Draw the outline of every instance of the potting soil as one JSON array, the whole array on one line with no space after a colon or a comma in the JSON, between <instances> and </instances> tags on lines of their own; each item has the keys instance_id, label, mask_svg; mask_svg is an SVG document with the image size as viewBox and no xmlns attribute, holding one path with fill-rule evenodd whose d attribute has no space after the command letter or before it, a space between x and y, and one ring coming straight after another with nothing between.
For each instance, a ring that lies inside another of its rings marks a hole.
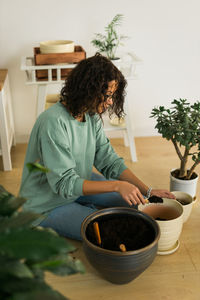
<instances>
[{"instance_id":1,"label":"potting soil","mask_svg":"<svg viewBox=\"0 0 200 300\"><path fill-rule=\"evenodd\" d=\"M116 251L120 251L119 245L124 244L127 251L131 251L136 250L143 248L153 242L155 237L155 233L152 225L140 217L134 216L130 216L116 215L113 217L101 217L95 220L99 225L101 240L102 242L100 247L110 250ZM98 246L95 235L92 221L88 226L86 231L86 235L89 241L94 244Z\"/></svg>"}]
</instances>

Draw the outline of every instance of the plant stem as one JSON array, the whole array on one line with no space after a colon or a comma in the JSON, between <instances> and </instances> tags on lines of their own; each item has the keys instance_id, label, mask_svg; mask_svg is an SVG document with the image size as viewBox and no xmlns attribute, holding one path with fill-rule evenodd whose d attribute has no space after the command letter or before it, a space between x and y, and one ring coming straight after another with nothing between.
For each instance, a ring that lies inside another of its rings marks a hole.
<instances>
[{"instance_id":1,"label":"plant stem","mask_svg":"<svg viewBox=\"0 0 200 300\"><path fill-rule=\"evenodd\" d=\"M172 143L173 143L178 156L181 161L182 161L183 157L179 148L176 141L173 139L171 139Z\"/></svg>"},{"instance_id":2,"label":"plant stem","mask_svg":"<svg viewBox=\"0 0 200 300\"><path fill-rule=\"evenodd\" d=\"M186 176L187 176L187 169L186 167L188 158L189 150L188 148L185 148L185 151L183 156L182 157L180 169L179 177L182 178Z\"/></svg>"},{"instance_id":3,"label":"plant stem","mask_svg":"<svg viewBox=\"0 0 200 300\"><path fill-rule=\"evenodd\" d=\"M189 171L187 175L186 179L190 179L192 174L193 174L194 170L196 167L200 162L200 161L196 161L192 166Z\"/></svg>"}]
</instances>

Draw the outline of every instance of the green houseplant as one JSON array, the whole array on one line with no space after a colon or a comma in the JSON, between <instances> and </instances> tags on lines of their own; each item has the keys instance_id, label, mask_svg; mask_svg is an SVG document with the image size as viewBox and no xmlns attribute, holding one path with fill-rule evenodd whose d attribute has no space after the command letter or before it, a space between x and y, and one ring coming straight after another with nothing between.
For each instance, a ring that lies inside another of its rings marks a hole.
<instances>
[{"instance_id":1,"label":"green houseplant","mask_svg":"<svg viewBox=\"0 0 200 300\"><path fill-rule=\"evenodd\" d=\"M173 106L170 108L165 108L163 105L158 108L154 108L151 113L151 117L156 119L156 125L155 127L162 136L164 138L171 141L174 146L179 159L180 159L180 165L179 169L173 170L172 176L180 180L185 181L191 180L197 178L198 176L194 171L197 166L200 162L200 102L198 101L193 104L189 103L186 99L180 99L178 100L174 99L171 103ZM189 168L189 161L192 162Z\"/></svg>"},{"instance_id":2,"label":"green houseplant","mask_svg":"<svg viewBox=\"0 0 200 300\"><path fill-rule=\"evenodd\" d=\"M117 59L115 56L116 51L119 45L122 45L121 41L127 38L127 37L123 35L119 35L117 32L117 28L121 23L123 16L122 14L118 14L116 15L115 15L111 22L105 27L105 34L101 34L99 33L95 34L95 39L94 39L90 42L97 48L100 53L105 53L108 58L112 60Z\"/></svg>"},{"instance_id":3,"label":"green houseplant","mask_svg":"<svg viewBox=\"0 0 200 300\"><path fill-rule=\"evenodd\" d=\"M53 230L49 229L31 228L30 224L40 216L31 212L25 212L18 210L26 200L20 196L16 197L0 186L0 261L1 265L0 272L0 299L9 300L36 300L40 299L47 300L55 300L68 299L53 289L44 281L44 272L49 271L59 275L69 275L79 272L83 273L84 269L80 261L72 258L69 254L76 249L64 239L58 236ZM46 172L50 171L37 163L28 164L29 172L35 172L39 171Z\"/></svg>"}]
</instances>

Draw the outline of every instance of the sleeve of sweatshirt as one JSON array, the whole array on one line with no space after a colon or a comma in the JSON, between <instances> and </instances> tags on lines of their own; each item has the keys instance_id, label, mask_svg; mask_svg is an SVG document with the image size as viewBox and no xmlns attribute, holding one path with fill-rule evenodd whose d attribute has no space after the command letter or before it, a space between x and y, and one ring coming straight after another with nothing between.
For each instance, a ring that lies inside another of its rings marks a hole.
<instances>
[{"instance_id":1,"label":"sleeve of sweatshirt","mask_svg":"<svg viewBox=\"0 0 200 300\"><path fill-rule=\"evenodd\" d=\"M102 173L107 179L118 179L121 173L127 168L124 162L123 158L119 157L114 150L104 132L103 127L102 120L97 116L95 116L96 136L96 147L95 160L94 164L98 171Z\"/></svg>"},{"instance_id":2,"label":"sleeve of sweatshirt","mask_svg":"<svg viewBox=\"0 0 200 300\"><path fill-rule=\"evenodd\" d=\"M82 189L84 179L79 176L75 171L76 163L71 152L69 138L67 132L66 125L58 122L53 124L51 122L47 122L46 128L41 130L40 144L39 144L42 160L43 158L42 164L51 170L47 175L47 179L53 191L61 196L66 199L70 199L72 197L77 197L82 195L83 187Z\"/></svg>"}]
</instances>

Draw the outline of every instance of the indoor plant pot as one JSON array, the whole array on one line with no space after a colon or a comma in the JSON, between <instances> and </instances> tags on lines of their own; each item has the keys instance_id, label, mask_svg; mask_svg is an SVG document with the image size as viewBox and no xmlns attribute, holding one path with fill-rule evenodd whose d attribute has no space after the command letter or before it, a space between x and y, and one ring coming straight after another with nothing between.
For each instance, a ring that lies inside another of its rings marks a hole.
<instances>
[{"instance_id":1,"label":"indoor plant pot","mask_svg":"<svg viewBox=\"0 0 200 300\"><path fill-rule=\"evenodd\" d=\"M181 99L177 100L175 98L172 102L173 106L174 107L167 109L163 106L161 106L152 110L151 117L155 118L157 122L155 127L162 136L164 138L171 141L173 144L177 155L180 160L180 167L172 171L171 180L171 186L170 190L183 191L189 193L193 197L195 196L196 188L196 184L198 180L198 176L194 171L197 166L200 162L200 102L198 101L192 104L185 99ZM186 189L190 184L191 179L191 184L195 186L191 189ZM188 166L191 158L191 165L189 168Z\"/></svg>"},{"instance_id":2,"label":"indoor plant pot","mask_svg":"<svg viewBox=\"0 0 200 300\"><path fill-rule=\"evenodd\" d=\"M42 54L57 53L67 53L74 52L74 42L69 40L49 40L51 41L46 41L40 42L40 51Z\"/></svg>"},{"instance_id":3,"label":"indoor plant pot","mask_svg":"<svg viewBox=\"0 0 200 300\"><path fill-rule=\"evenodd\" d=\"M194 177L193 179L183 180L175 177L174 178L173 173L178 170L173 169L170 173L170 191L179 191L184 192L190 195L194 198L196 195L197 185L199 176L194 171Z\"/></svg>"},{"instance_id":4,"label":"indoor plant pot","mask_svg":"<svg viewBox=\"0 0 200 300\"><path fill-rule=\"evenodd\" d=\"M169 254L174 252L178 249L179 243L179 238L182 231L183 219L183 208L181 204L176 200L172 199L163 198L163 203L149 203L144 205L140 204L138 207L139 210L149 215L155 219L158 224L160 228L161 233L160 238L158 244L158 254Z\"/></svg>"},{"instance_id":5,"label":"indoor plant pot","mask_svg":"<svg viewBox=\"0 0 200 300\"><path fill-rule=\"evenodd\" d=\"M177 201L180 202L183 207L183 223L185 223L188 219L190 216L192 209L194 201L193 202L193 197L189 194L184 192L178 191L172 191L172 192L175 196Z\"/></svg>"},{"instance_id":6,"label":"indoor plant pot","mask_svg":"<svg viewBox=\"0 0 200 300\"><path fill-rule=\"evenodd\" d=\"M121 70L121 65L122 59L118 57L117 57L113 59L111 59L111 60L114 65L120 70Z\"/></svg>"},{"instance_id":7,"label":"indoor plant pot","mask_svg":"<svg viewBox=\"0 0 200 300\"><path fill-rule=\"evenodd\" d=\"M105 55L115 64L117 63L116 67L119 67L118 60L119 59L116 55L116 50L118 49L119 45L122 45L121 41L127 38L126 36L118 34L116 29L121 23L123 16L122 14L117 14L105 28L105 33L104 35L99 33L95 34L95 37L91 42L98 50L101 53Z\"/></svg>"},{"instance_id":8,"label":"indoor plant pot","mask_svg":"<svg viewBox=\"0 0 200 300\"><path fill-rule=\"evenodd\" d=\"M129 208L116 207L99 210L90 215L83 221L81 231L83 242L83 250L88 260L95 269L107 280L116 284L124 284L130 282L142 273L153 261L156 255L160 232L159 227L155 220L142 212ZM93 226L94 222L98 222L102 241L101 246L98 245L94 237ZM126 245L126 252L121 252L118 246L121 242ZM140 227L135 226L129 226L131 221ZM136 233L133 235L129 229L135 229ZM116 221L120 223L120 226L116 225ZM112 250L106 249L108 248L112 248ZM137 237L138 233L140 236Z\"/></svg>"}]
</instances>

